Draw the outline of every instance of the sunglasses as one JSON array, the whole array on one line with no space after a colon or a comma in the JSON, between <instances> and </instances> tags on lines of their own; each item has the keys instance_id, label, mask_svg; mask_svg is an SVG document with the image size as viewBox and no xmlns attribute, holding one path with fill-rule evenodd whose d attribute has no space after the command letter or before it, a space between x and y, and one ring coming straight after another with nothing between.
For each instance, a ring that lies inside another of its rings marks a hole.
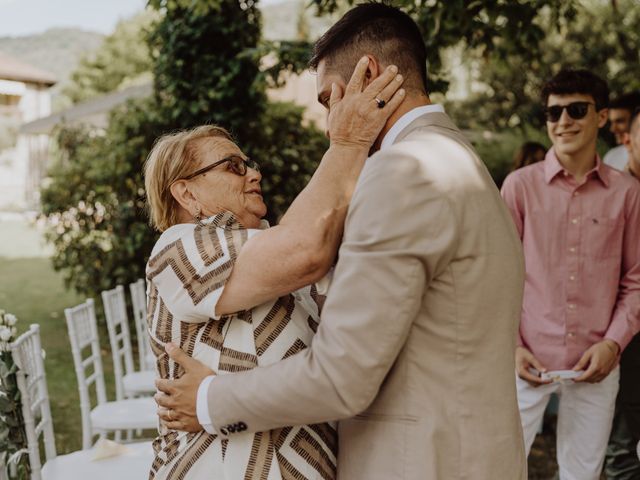
<instances>
[{"instance_id":1,"label":"sunglasses","mask_svg":"<svg viewBox=\"0 0 640 480\"><path fill-rule=\"evenodd\" d=\"M595 105L594 103L588 102L573 102L566 105L556 105L548 107L544 110L547 121L555 123L558 122L565 108L568 114L572 119L577 120L584 118L587 114L589 109L589 105Z\"/></svg>"},{"instance_id":2,"label":"sunglasses","mask_svg":"<svg viewBox=\"0 0 640 480\"><path fill-rule=\"evenodd\" d=\"M230 170L235 174L241 176L245 176L249 167L257 171L260 171L259 165L254 161L248 158L243 158L237 155L232 155L219 161L202 168L194 172L183 178L183 180L189 180L199 175L203 174L224 163L229 163Z\"/></svg>"}]
</instances>

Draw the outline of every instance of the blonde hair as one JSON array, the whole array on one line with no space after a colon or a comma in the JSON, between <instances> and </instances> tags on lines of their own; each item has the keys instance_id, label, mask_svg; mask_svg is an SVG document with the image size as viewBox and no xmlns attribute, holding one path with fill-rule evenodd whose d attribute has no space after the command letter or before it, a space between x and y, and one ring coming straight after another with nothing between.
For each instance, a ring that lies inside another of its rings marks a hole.
<instances>
[{"instance_id":1,"label":"blonde hair","mask_svg":"<svg viewBox=\"0 0 640 480\"><path fill-rule=\"evenodd\" d=\"M161 232L178 223L178 203L171 194L170 187L174 182L186 176L193 171L195 166L199 165L200 159L199 143L202 139L220 137L233 141L228 131L223 128L212 125L206 125L161 136L156 141L145 162L144 171L147 208L151 225Z\"/></svg>"}]
</instances>

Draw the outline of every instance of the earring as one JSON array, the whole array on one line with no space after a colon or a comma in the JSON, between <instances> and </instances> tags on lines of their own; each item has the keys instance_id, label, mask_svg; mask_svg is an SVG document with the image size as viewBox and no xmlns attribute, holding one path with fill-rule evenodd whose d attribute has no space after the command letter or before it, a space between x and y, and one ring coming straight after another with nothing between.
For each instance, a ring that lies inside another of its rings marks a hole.
<instances>
[{"instance_id":1,"label":"earring","mask_svg":"<svg viewBox=\"0 0 640 480\"><path fill-rule=\"evenodd\" d=\"M197 205L195 214L193 216L196 223L200 224L202 223L202 219L201 210L200 206L198 206Z\"/></svg>"}]
</instances>

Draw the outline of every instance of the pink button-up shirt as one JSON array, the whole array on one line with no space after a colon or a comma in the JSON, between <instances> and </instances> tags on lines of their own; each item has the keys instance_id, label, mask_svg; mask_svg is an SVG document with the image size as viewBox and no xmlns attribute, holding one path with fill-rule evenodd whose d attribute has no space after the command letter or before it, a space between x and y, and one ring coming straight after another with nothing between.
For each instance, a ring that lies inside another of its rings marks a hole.
<instances>
[{"instance_id":1,"label":"pink button-up shirt","mask_svg":"<svg viewBox=\"0 0 640 480\"><path fill-rule=\"evenodd\" d=\"M587 175L583 183L579 185L570 173L564 169L551 148L543 161L516 171L508 176L502 188L502 195L511 212L523 243L525 257L526 275L519 343L529 349L550 370L572 368L590 346L604 339L613 339L623 350L640 327L640 183L627 174L605 165L598 156L596 166Z\"/></svg>"}]
</instances>

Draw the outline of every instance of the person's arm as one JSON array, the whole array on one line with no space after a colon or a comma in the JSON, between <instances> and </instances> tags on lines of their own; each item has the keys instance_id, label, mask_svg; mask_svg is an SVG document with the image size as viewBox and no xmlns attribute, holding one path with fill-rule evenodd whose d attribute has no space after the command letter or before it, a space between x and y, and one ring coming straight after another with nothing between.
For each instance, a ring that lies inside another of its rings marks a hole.
<instances>
[{"instance_id":1,"label":"person's arm","mask_svg":"<svg viewBox=\"0 0 640 480\"><path fill-rule=\"evenodd\" d=\"M395 151L393 158L385 152L371 159L353 199L338 263L317 333L310 348L274 365L232 375L223 375L213 378L208 389L208 407L215 430L225 433L230 425L241 425L243 431L262 431L289 425L308 424L350 417L366 409L373 400L404 343L419 309L427 285L450 264L459 236L455 216L447 199L425 179L418 161Z\"/></svg>"},{"instance_id":2,"label":"person's arm","mask_svg":"<svg viewBox=\"0 0 640 480\"><path fill-rule=\"evenodd\" d=\"M397 109L405 93L399 89L402 80L396 77L397 69L389 67L362 92L362 87L368 62L360 62L357 67L343 97L337 86L333 89L330 101L329 130L331 145L309 183L292 204L278 225L262 233L243 247L217 306L216 314L226 314L247 309L310 284L322 278L333 264L342 236L344 221L353 191L372 144L391 114ZM376 96L390 100L383 109L378 108L374 100Z\"/></svg>"},{"instance_id":3,"label":"person's arm","mask_svg":"<svg viewBox=\"0 0 640 480\"><path fill-rule=\"evenodd\" d=\"M623 241L621 265L621 275L617 300L611 322L604 338L618 343L620 353L624 350L633 337L640 329L640 249L639 245L640 233L640 186L630 191L625 207L625 223Z\"/></svg>"},{"instance_id":4,"label":"person's arm","mask_svg":"<svg viewBox=\"0 0 640 480\"><path fill-rule=\"evenodd\" d=\"M523 239L524 221L524 214L518 188L518 181L512 172L504 181L501 190L501 195L510 212L515 225L521 240Z\"/></svg>"},{"instance_id":5,"label":"person's arm","mask_svg":"<svg viewBox=\"0 0 640 480\"><path fill-rule=\"evenodd\" d=\"M511 172L504 181L500 193L510 213L517 231L522 241L524 234L524 209L522 193L519 187L519 178ZM519 330L516 339L516 366L518 374L522 379L534 384L543 383L527 370L531 367L535 368L541 371L546 371L542 365L528 349Z\"/></svg>"}]
</instances>

